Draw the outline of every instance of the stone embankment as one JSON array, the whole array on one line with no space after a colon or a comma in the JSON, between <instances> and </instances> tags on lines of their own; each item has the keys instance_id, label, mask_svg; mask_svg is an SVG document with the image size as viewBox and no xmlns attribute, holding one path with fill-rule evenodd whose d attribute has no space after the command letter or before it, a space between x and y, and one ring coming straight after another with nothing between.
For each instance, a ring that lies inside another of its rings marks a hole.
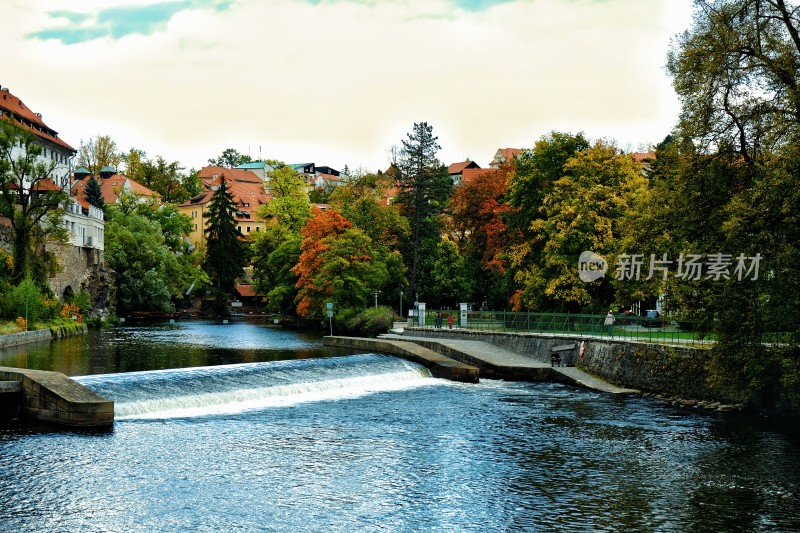
<instances>
[{"instance_id":1,"label":"stone embankment","mask_svg":"<svg viewBox=\"0 0 800 533\"><path fill-rule=\"evenodd\" d=\"M706 366L711 354L707 348L676 345L661 345L604 337L591 337L575 335L554 335L538 333L514 333L413 327L404 329L402 337L423 337L431 339L476 341L518 354L537 362L549 364L551 353L555 350L559 352L563 364L569 367L575 367L594 377L624 389L632 389L680 405L724 411L741 408L744 398L729 396L709 386Z\"/></svg>"},{"instance_id":2,"label":"stone embankment","mask_svg":"<svg viewBox=\"0 0 800 533\"><path fill-rule=\"evenodd\" d=\"M49 341L55 338L61 338L85 333L89 329L85 324L81 324L78 332L74 332L70 331L66 328L46 329L30 331L4 335L0 335L0 349L7 347L16 346L31 343L45 341Z\"/></svg>"}]
</instances>

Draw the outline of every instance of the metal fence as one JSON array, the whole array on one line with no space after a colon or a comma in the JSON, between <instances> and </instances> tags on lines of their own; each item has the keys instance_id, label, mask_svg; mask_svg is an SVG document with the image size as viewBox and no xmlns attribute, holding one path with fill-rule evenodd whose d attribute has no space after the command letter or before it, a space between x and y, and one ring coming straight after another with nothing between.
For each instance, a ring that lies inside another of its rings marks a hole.
<instances>
[{"instance_id":1,"label":"metal fence","mask_svg":"<svg viewBox=\"0 0 800 533\"><path fill-rule=\"evenodd\" d=\"M462 324L458 310L426 310L425 327L436 327L436 319L437 313L443 316L441 327L448 328L447 316L453 316L453 327L472 330L539 333L559 335L568 334L622 339L656 343L705 344L714 341L706 334L696 331L696 322L687 320L675 320L665 317L650 318L637 316L615 315L615 322L610 331L604 324L606 315L547 313L483 311L471 311L467 313L466 324Z\"/></svg>"}]
</instances>

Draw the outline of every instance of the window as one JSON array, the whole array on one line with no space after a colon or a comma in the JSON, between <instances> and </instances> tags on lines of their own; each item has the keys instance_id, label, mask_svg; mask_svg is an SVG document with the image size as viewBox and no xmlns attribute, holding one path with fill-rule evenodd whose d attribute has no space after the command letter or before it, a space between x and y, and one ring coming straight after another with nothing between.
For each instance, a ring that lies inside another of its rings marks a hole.
<instances>
[{"instance_id":1,"label":"window","mask_svg":"<svg viewBox=\"0 0 800 533\"><path fill-rule=\"evenodd\" d=\"M198 229L198 224L195 223L194 226L194 231L196 232Z\"/></svg>"},{"instance_id":2,"label":"window","mask_svg":"<svg viewBox=\"0 0 800 533\"><path fill-rule=\"evenodd\" d=\"M247 233L249 233L251 231L251 227L249 226L245 229L247 229Z\"/></svg>"}]
</instances>

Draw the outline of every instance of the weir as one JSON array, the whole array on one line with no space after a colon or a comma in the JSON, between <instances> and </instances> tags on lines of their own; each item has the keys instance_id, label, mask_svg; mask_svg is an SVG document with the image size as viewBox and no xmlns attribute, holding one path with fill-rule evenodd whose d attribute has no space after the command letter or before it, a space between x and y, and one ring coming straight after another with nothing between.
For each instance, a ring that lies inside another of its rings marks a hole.
<instances>
[{"instance_id":1,"label":"weir","mask_svg":"<svg viewBox=\"0 0 800 533\"><path fill-rule=\"evenodd\" d=\"M85 376L76 378L80 383L104 395L115 399L116 420L185 418L234 414L271 407L285 407L307 402L336 400L361 396L378 392L404 389L434 384L430 372L423 367L407 361L373 353L348 356L301 360L291 360L153 371Z\"/></svg>"}]
</instances>

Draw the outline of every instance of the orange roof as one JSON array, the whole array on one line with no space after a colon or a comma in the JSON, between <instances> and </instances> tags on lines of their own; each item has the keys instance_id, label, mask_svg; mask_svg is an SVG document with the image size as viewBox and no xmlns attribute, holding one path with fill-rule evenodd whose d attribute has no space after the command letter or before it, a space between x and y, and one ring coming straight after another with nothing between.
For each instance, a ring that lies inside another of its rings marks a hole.
<instances>
[{"instance_id":1,"label":"orange roof","mask_svg":"<svg viewBox=\"0 0 800 533\"><path fill-rule=\"evenodd\" d=\"M259 177L258 182L248 181L231 181L227 174L228 170L224 169L226 173L224 176L230 193L238 211L237 218L244 219L254 219L255 212L260 205L269 203L271 196L264 190L262 182ZM207 190L185 202L180 207L188 207L194 205L204 205L211 201L216 189L221 182L221 173L216 180L212 179L203 182Z\"/></svg>"},{"instance_id":2,"label":"orange roof","mask_svg":"<svg viewBox=\"0 0 800 533\"><path fill-rule=\"evenodd\" d=\"M252 285L236 285L235 289L238 294L243 297L254 297L258 296L258 295Z\"/></svg>"},{"instance_id":3,"label":"orange roof","mask_svg":"<svg viewBox=\"0 0 800 533\"><path fill-rule=\"evenodd\" d=\"M632 153L630 154L635 162L640 163L645 163L650 161L655 160L656 156L654 152L648 152L644 153Z\"/></svg>"},{"instance_id":4,"label":"orange roof","mask_svg":"<svg viewBox=\"0 0 800 533\"><path fill-rule=\"evenodd\" d=\"M462 174L462 185L465 185L471 182L478 180L483 177L500 171L500 169L496 168L489 168L485 169L479 168L472 168L468 169L465 169Z\"/></svg>"},{"instance_id":5,"label":"orange roof","mask_svg":"<svg viewBox=\"0 0 800 533\"><path fill-rule=\"evenodd\" d=\"M41 138L54 143L70 151L75 152L76 150L58 137L58 133L54 130L50 128L44 123L40 114L35 113L31 110L17 97L8 92L7 87L0 91L0 107L4 119L7 115L14 116L18 119L18 124L34 133Z\"/></svg>"},{"instance_id":6,"label":"orange roof","mask_svg":"<svg viewBox=\"0 0 800 533\"><path fill-rule=\"evenodd\" d=\"M100 184L104 202L111 204L116 202L127 181L132 192L139 196L149 196L161 197L156 192L120 174L115 174L108 178L95 178ZM76 181L72 187L72 196L77 199L84 209L89 205L85 198L84 190L86 185L92 176L88 176Z\"/></svg>"},{"instance_id":7,"label":"orange roof","mask_svg":"<svg viewBox=\"0 0 800 533\"><path fill-rule=\"evenodd\" d=\"M219 179L223 175L229 180L253 183L263 183L263 180L257 175L249 170L241 169L232 169L216 166L205 166L198 173L198 177L204 182L211 184Z\"/></svg>"},{"instance_id":8,"label":"orange roof","mask_svg":"<svg viewBox=\"0 0 800 533\"><path fill-rule=\"evenodd\" d=\"M501 148L497 150L497 151L490 165L491 166L499 165L505 162L510 161L521 153L523 149L511 148Z\"/></svg>"},{"instance_id":9,"label":"orange roof","mask_svg":"<svg viewBox=\"0 0 800 533\"><path fill-rule=\"evenodd\" d=\"M56 185L50 178L44 178L38 181L33 190L41 191L50 190L55 191L59 191L62 189ZM10 181L5 184L5 186L12 190L18 190L19 188L18 184L14 181Z\"/></svg>"},{"instance_id":10,"label":"orange roof","mask_svg":"<svg viewBox=\"0 0 800 533\"><path fill-rule=\"evenodd\" d=\"M463 162L453 163L448 166L448 173L452 175L453 174L457 174L462 173L462 171L468 168L472 169L473 168L480 168L478 164L473 161L468 161Z\"/></svg>"}]
</instances>

